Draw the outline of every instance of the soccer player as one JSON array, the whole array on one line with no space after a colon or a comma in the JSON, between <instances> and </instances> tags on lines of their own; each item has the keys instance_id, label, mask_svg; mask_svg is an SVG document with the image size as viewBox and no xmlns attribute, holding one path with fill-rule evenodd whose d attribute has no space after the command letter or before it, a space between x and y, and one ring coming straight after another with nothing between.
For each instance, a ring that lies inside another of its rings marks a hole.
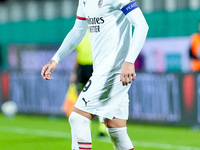
<instances>
[{"instance_id":1,"label":"soccer player","mask_svg":"<svg viewBox=\"0 0 200 150\"><path fill-rule=\"evenodd\" d=\"M128 94L127 94L132 82L135 78L135 74L134 63L144 44L148 30L148 26L144 17L140 9L134 0L79 0L79 4L77 12L77 18L74 27L68 34L60 47L50 62L47 63L42 69L41 74L45 80L52 80L51 74L56 68L58 63L75 48L82 39L88 27L89 29L91 42L93 61L93 74L80 94L73 110L69 118L70 126L71 124L72 142L72 150L92 150L92 144L90 128L90 122L95 116L99 116L106 126L109 135L114 145L115 149L122 150L135 150L127 133L126 122L128 118L128 111L129 103ZM132 24L134 27L134 32L132 36Z\"/></svg>"},{"instance_id":2,"label":"soccer player","mask_svg":"<svg viewBox=\"0 0 200 150\"><path fill-rule=\"evenodd\" d=\"M92 65L93 63L92 55L91 44L89 35L89 31L87 30L85 35L82 40L76 48L77 53L75 66L70 78L71 78L71 82L76 85L78 92L79 95L80 93L89 79L92 75L93 69ZM101 137L105 137L106 135L106 129L104 124L101 124L99 121L98 136ZM72 111L74 105L67 105L70 103L64 103L63 107L71 107L69 110L65 109L68 115L72 113L69 111ZM70 100L66 99L66 102Z\"/></svg>"}]
</instances>

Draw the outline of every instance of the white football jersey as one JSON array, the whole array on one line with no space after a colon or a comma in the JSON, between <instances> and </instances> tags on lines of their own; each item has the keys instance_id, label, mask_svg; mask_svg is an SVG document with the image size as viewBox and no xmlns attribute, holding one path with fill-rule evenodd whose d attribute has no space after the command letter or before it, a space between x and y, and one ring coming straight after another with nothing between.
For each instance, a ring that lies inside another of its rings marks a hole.
<instances>
[{"instance_id":1,"label":"white football jersey","mask_svg":"<svg viewBox=\"0 0 200 150\"><path fill-rule=\"evenodd\" d=\"M132 36L132 26L128 20L125 16L125 14L134 9L138 7L135 1L127 0L79 0L79 4L77 12L77 18L83 20L87 21L90 34L91 43L93 60L93 68L94 70L93 75L106 75L116 73L120 73L123 64L130 48L130 44Z\"/></svg>"}]
</instances>

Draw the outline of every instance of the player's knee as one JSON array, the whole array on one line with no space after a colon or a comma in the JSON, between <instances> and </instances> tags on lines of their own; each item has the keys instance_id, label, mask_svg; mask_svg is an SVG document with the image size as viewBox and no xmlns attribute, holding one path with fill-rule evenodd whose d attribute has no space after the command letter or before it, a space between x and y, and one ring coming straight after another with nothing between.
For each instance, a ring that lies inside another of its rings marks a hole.
<instances>
[{"instance_id":1,"label":"player's knee","mask_svg":"<svg viewBox=\"0 0 200 150\"><path fill-rule=\"evenodd\" d=\"M89 124L90 122L91 121L87 118L75 112L72 112L69 117L69 122L72 127L72 125L75 126L73 125L84 124Z\"/></svg>"},{"instance_id":2,"label":"player's knee","mask_svg":"<svg viewBox=\"0 0 200 150\"><path fill-rule=\"evenodd\" d=\"M107 128L107 131L109 135L113 142L113 144L118 148L116 149L123 150L128 150L133 149L133 146L131 141L127 133L127 127L123 127L121 128Z\"/></svg>"},{"instance_id":3,"label":"player's knee","mask_svg":"<svg viewBox=\"0 0 200 150\"><path fill-rule=\"evenodd\" d=\"M115 118L111 120L106 118L105 117L104 122L106 127L109 128L119 128L126 127L126 120L118 119Z\"/></svg>"},{"instance_id":4,"label":"player's knee","mask_svg":"<svg viewBox=\"0 0 200 150\"><path fill-rule=\"evenodd\" d=\"M123 128L106 128L108 134L112 137L116 137L116 138L120 137L120 134L127 134L127 130L126 129L128 128L124 127L121 127Z\"/></svg>"},{"instance_id":5,"label":"player's knee","mask_svg":"<svg viewBox=\"0 0 200 150\"><path fill-rule=\"evenodd\" d=\"M81 115L75 112L72 112L69 117L69 120L68 120L71 126L74 126L80 123L81 121L80 117L81 118L82 118Z\"/></svg>"}]
</instances>

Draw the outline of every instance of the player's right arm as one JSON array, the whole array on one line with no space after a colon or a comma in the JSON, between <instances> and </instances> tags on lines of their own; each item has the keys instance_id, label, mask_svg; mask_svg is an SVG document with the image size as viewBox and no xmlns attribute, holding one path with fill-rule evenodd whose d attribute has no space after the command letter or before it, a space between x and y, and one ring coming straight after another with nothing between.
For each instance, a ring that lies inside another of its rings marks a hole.
<instances>
[{"instance_id":1,"label":"player's right arm","mask_svg":"<svg viewBox=\"0 0 200 150\"><path fill-rule=\"evenodd\" d=\"M56 68L59 62L63 59L74 50L81 41L84 36L86 31L88 27L86 20L86 19L83 12L82 5L80 2L79 5L77 12L77 18L75 22L74 26L70 32L68 33L60 47L53 57L50 62L43 66L41 73L42 77L46 80L50 80L52 79L51 74Z\"/></svg>"},{"instance_id":2,"label":"player's right arm","mask_svg":"<svg viewBox=\"0 0 200 150\"><path fill-rule=\"evenodd\" d=\"M50 62L49 62L44 66L43 67L41 73L42 77L47 80L51 80L52 79L51 74L56 68L59 62L63 59L69 54L73 51L80 42L84 36L87 29L87 22L84 20L78 19L77 18L74 26L72 30L68 33L60 47L53 57Z\"/></svg>"}]
</instances>

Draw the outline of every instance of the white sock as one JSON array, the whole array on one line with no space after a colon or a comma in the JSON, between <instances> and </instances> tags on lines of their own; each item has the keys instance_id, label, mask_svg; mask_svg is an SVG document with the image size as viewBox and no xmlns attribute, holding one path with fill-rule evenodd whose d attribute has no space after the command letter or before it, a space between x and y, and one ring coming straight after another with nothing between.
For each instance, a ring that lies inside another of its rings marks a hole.
<instances>
[{"instance_id":1,"label":"white sock","mask_svg":"<svg viewBox=\"0 0 200 150\"><path fill-rule=\"evenodd\" d=\"M127 133L127 127L123 127L121 128L107 128L107 131L114 145L115 150L134 150L132 143Z\"/></svg>"},{"instance_id":2,"label":"white sock","mask_svg":"<svg viewBox=\"0 0 200 150\"><path fill-rule=\"evenodd\" d=\"M77 113L73 112L72 112L69 118L69 122L71 127L72 141L72 150L80 150L82 149L87 150L91 150L92 146L91 134L90 127L90 120L87 118Z\"/></svg>"}]
</instances>

